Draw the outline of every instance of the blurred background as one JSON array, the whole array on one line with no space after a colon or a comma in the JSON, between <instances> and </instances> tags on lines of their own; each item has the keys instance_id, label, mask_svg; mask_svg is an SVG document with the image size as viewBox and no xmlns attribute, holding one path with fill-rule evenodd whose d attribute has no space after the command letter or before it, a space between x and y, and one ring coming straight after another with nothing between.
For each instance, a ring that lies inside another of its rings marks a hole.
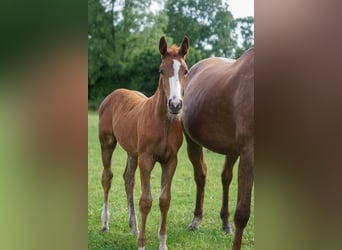
<instances>
[{"instance_id":1,"label":"blurred background","mask_svg":"<svg viewBox=\"0 0 342 250\"><path fill-rule=\"evenodd\" d=\"M149 0L145 1L135 0L89 0L88 13L88 96L90 109L96 109L105 96L115 89L121 87L138 90L149 96L153 94L157 87L159 75L158 70L160 59L158 44L161 35L165 35L169 46L175 44L179 45L185 35L189 37L191 50L186 60L189 67L201 59L211 56L237 58L246 50L254 44L254 22L253 1L232 1L236 5L230 6L230 1L214 0L210 1L202 0L195 1L189 0L182 1L170 0ZM243 11L246 8L249 12Z\"/></svg>"},{"instance_id":2,"label":"blurred background","mask_svg":"<svg viewBox=\"0 0 342 250\"><path fill-rule=\"evenodd\" d=\"M0 241L0 249L87 249L87 132L88 104L96 108L98 101L112 88L125 84L130 88L137 87L148 94L152 87L134 85L142 82L137 71L142 63L147 71L153 72L153 65L144 65L146 58L156 58L159 36L165 34L168 42L179 44L184 34L190 37L191 49L188 60L189 66L200 58L213 55L218 56L237 57L244 46L244 37L254 37L249 31L250 21L236 21L240 17L232 15L233 10L220 2L206 3L202 6L193 7L193 1L169 1L153 2L118 1L65 1L20 0L2 2L0 10ZM255 249L265 250L282 249L341 249L340 232L342 204L341 167L342 114L341 53L341 3L332 0L322 1L299 1L261 0L255 3L255 45L256 49L255 86L256 155L255 192ZM148 79L144 83L156 84L155 80ZM146 74L147 78L154 76L156 72ZM132 80L127 80L127 74L132 74ZM206 15L204 9L210 10L210 15ZM236 29L240 25L247 28Z\"/></svg>"}]
</instances>

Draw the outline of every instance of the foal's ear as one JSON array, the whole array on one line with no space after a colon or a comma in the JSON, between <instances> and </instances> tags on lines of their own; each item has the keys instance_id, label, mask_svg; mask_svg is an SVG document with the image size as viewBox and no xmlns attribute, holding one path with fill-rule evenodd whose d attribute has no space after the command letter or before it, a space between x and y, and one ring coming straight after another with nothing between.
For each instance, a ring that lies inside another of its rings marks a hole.
<instances>
[{"instance_id":1,"label":"foal's ear","mask_svg":"<svg viewBox=\"0 0 342 250\"><path fill-rule=\"evenodd\" d=\"M163 35L160 39L159 44L159 51L162 56L166 54L167 50L167 43L164 36Z\"/></svg>"},{"instance_id":2,"label":"foal's ear","mask_svg":"<svg viewBox=\"0 0 342 250\"><path fill-rule=\"evenodd\" d=\"M189 38L186 36L185 36L182 41L180 48L179 53L180 56L185 57L187 54L189 50L190 45L189 44Z\"/></svg>"}]
</instances>

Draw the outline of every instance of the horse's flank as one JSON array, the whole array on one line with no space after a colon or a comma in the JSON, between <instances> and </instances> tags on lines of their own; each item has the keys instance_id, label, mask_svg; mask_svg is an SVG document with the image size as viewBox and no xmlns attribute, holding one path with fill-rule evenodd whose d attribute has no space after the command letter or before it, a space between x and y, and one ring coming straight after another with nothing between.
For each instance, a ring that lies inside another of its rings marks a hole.
<instances>
[{"instance_id":1,"label":"horse's flank","mask_svg":"<svg viewBox=\"0 0 342 250\"><path fill-rule=\"evenodd\" d=\"M245 124L236 125L242 117L246 116L247 112L249 117L252 110L245 110L252 106L254 101L254 94L253 96L254 84L251 86L251 79L253 76L242 74L241 60L226 59L213 57L203 60L193 66L189 72L184 88L184 92L191 93L191 98L184 97L186 104L183 110L183 124L187 129L192 131L192 137L195 141L199 141L208 148L219 153L225 154L229 151L233 151L238 152L242 142L236 139L246 132L240 125L247 128L252 131L252 118ZM208 127L210 130L210 137L206 132ZM223 111L225 115L221 115ZM214 117L216 119L209 119ZM238 83L243 82L243 84Z\"/></svg>"}]
</instances>

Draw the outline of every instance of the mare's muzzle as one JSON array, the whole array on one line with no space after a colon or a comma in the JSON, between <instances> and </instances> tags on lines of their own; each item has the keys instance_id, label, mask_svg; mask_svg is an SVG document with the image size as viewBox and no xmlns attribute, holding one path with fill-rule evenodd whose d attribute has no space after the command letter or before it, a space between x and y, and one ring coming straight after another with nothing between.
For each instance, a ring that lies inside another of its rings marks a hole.
<instances>
[{"instance_id":1,"label":"mare's muzzle","mask_svg":"<svg viewBox=\"0 0 342 250\"><path fill-rule=\"evenodd\" d=\"M168 104L168 108L170 113L173 114L177 114L181 111L182 105L182 100L176 100L178 101L170 99L169 98Z\"/></svg>"}]
</instances>

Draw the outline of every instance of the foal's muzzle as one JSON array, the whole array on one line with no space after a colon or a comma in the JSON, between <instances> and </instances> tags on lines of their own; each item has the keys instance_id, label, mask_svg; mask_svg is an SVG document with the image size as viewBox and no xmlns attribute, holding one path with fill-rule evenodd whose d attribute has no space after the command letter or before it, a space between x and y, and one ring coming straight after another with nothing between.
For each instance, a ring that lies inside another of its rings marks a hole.
<instances>
[{"instance_id":1,"label":"foal's muzzle","mask_svg":"<svg viewBox=\"0 0 342 250\"><path fill-rule=\"evenodd\" d=\"M170 99L169 98L168 104L168 108L170 113L173 114L179 114L180 110L181 112L182 104L182 100L176 100L178 101Z\"/></svg>"}]
</instances>

